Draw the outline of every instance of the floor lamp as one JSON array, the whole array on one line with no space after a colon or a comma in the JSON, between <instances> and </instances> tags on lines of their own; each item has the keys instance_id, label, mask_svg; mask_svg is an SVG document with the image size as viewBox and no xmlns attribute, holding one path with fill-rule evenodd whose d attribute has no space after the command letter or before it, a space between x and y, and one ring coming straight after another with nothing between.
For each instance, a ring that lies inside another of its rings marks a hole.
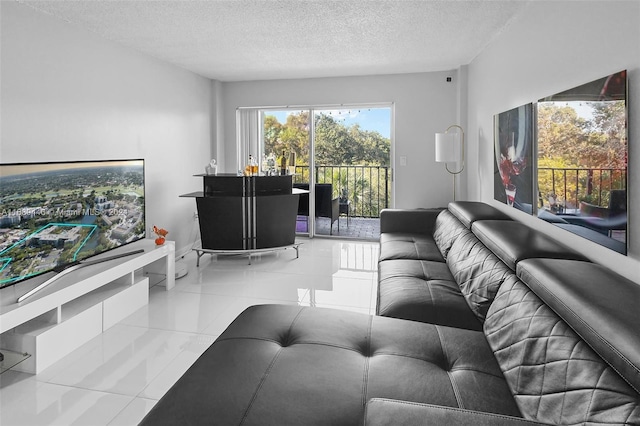
<instances>
[{"instance_id":1,"label":"floor lamp","mask_svg":"<svg viewBox=\"0 0 640 426\"><path fill-rule=\"evenodd\" d=\"M464 170L465 163L464 150L464 132L461 126L457 125L450 125L444 133L435 133L435 162L444 162L446 170L453 175L453 200L456 201L456 176ZM455 163L461 162L461 166L459 170L455 171L450 170L447 163ZM460 138L458 138L456 133L450 133L449 131L455 128L459 129Z\"/></svg>"}]
</instances>

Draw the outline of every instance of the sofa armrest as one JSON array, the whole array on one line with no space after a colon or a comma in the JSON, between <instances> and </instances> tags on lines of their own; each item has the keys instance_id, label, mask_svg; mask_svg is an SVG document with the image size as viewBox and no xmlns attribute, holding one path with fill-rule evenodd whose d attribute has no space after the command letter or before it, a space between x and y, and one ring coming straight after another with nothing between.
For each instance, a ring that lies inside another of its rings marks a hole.
<instances>
[{"instance_id":1,"label":"sofa armrest","mask_svg":"<svg viewBox=\"0 0 640 426\"><path fill-rule=\"evenodd\" d=\"M423 233L432 235L435 227L435 222L438 215L443 209L383 209L380 213L380 233L400 232L409 233Z\"/></svg>"},{"instance_id":2,"label":"sofa armrest","mask_svg":"<svg viewBox=\"0 0 640 426\"><path fill-rule=\"evenodd\" d=\"M543 424L526 420L522 418L490 413L440 406L403 401L375 398L367 401L365 417L365 426L419 425L495 426L518 426L541 425Z\"/></svg>"}]
</instances>

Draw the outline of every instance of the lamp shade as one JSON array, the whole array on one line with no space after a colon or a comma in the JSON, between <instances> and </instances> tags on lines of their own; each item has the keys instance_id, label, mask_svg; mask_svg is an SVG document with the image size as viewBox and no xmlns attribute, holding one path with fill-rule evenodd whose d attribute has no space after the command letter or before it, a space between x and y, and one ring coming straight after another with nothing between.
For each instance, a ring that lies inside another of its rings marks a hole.
<instances>
[{"instance_id":1,"label":"lamp shade","mask_svg":"<svg viewBox=\"0 0 640 426\"><path fill-rule=\"evenodd\" d=\"M435 162L458 162L461 158L460 139L458 138L456 133L436 133L435 138Z\"/></svg>"}]
</instances>

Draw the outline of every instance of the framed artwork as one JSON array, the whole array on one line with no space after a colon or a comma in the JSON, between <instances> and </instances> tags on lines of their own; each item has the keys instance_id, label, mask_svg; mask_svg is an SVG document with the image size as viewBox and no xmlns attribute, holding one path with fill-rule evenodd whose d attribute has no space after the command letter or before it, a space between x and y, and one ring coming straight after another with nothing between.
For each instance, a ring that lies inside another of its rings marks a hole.
<instances>
[{"instance_id":1,"label":"framed artwork","mask_svg":"<svg viewBox=\"0 0 640 426\"><path fill-rule=\"evenodd\" d=\"M533 175L534 164L533 149L534 134L533 109L533 104L529 103L494 116L494 199L532 215L535 209L533 191L534 182Z\"/></svg>"},{"instance_id":2,"label":"framed artwork","mask_svg":"<svg viewBox=\"0 0 640 426\"><path fill-rule=\"evenodd\" d=\"M623 254L627 254L627 238L629 211L627 199L629 150L628 129L628 98L627 71L623 70L538 100L535 120L537 128L536 137L537 152L536 161L537 171L538 217L563 229Z\"/></svg>"}]
</instances>

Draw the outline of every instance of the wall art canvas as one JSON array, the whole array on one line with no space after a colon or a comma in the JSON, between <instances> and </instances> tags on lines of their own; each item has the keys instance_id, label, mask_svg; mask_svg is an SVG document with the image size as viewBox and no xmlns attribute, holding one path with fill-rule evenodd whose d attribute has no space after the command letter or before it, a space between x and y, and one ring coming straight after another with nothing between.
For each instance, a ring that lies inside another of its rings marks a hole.
<instances>
[{"instance_id":1,"label":"wall art canvas","mask_svg":"<svg viewBox=\"0 0 640 426\"><path fill-rule=\"evenodd\" d=\"M530 103L496 115L494 119L494 152L495 156L494 167L494 199L531 214L534 209L533 184L533 143L534 139L533 104Z\"/></svg>"},{"instance_id":2,"label":"wall art canvas","mask_svg":"<svg viewBox=\"0 0 640 426\"><path fill-rule=\"evenodd\" d=\"M623 254L627 254L627 236L629 212L627 199L629 150L627 106L627 71L623 70L538 100L536 111L537 167L537 192L540 196L538 207L538 217L559 227Z\"/></svg>"}]
</instances>

